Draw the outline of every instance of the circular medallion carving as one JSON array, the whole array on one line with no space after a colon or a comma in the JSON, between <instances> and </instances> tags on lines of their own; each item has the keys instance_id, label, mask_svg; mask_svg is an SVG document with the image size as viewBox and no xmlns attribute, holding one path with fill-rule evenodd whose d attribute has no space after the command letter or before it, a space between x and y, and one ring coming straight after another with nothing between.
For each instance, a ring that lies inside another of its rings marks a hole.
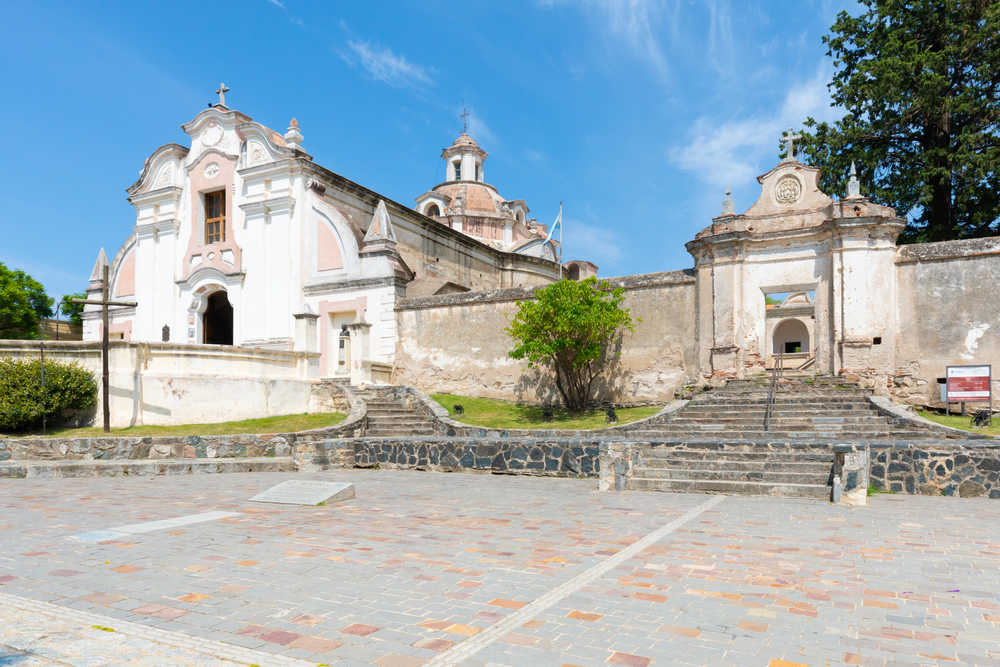
<instances>
[{"instance_id":1,"label":"circular medallion carving","mask_svg":"<svg viewBox=\"0 0 1000 667\"><path fill-rule=\"evenodd\" d=\"M218 164L214 162L207 164L204 170L204 176L210 179L215 178L219 174L220 168Z\"/></svg>"},{"instance_id":2,"label":"circular medallion carving","mask_svg":"<svg viewBox=\"0 0 1000 667\"><path fill-rule=\"evenodd\" d=\"M778 180L775 189L775 197L778 202L784 204L792 204L800 199L802 192L802 188L798 179L791 175L787 175Z\"/></svg>"},{"instance_id":3,"label":"circular medallion carving","mask_svg":"<svg viewBox=\"0 0 1000 667\"><path fill-rule=\"evenodd\" d=\"M202 136L203 143L207 145L215 145L220 141L223 135L223 130L220 124L212 119L207 125Z\"/></svg>"}]
</instances>

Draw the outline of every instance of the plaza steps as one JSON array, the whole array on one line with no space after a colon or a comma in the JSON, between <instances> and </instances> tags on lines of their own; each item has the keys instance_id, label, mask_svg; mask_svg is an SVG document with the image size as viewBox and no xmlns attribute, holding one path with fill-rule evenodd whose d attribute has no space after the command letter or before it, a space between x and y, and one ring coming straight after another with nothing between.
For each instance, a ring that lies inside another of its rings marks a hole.
<instances>
[{"instance_id":1,"label":"plaza steps","mask_svg":"<svg viewBox=\"0 0 1000 667\"><path fill-rule=\"evenodd\" d=\"M81 460L28 460L0 462L0 478L50 478L178 475L208 473L255 472L295 472L297 468L293 457L269 457L217 458Z\"/></svg>"},{"instance_id":2,"label":"plaza steps","mask_svg":"<svg viewBox=\"0 0 1000 667\"><path fill-rule=\"evenodd\" d=\"M832 448L822 443L754 443L738 442L667 442L640 446L628 485L628 489L679 492L718 493L744 495L764 495L828 499L831 491Z\"/></svg>"},{"instance_id":3,"label":"plaza steps","mask_svg":"<svg viewBox=\"0 0 1000 667\"><path fill-rule=\"evenodd\" d=\"M628 487L637 490L766 495L817 498L830 498L834 443L878 439L916 439L941 437L931 431L898 424L879 413L868 400L870 392L838 377L799 374L783 378L777 383L768 428L764 428L771 379L766 376L730 381L723 387L701 393L672 415L621 427L617 434L639 442Z\"/></svg>"},{"instance_id":4,"label":"plaza steps","mask_svg":"<svg viewBox=\"0 0 1000 667\"><path fill-rule=\"evenodd\" d=\"M411 395L407 394L404 388L392 386L374 386L372 387L352 388L353 393L366 403L367 415L364 433L365 437L400 437L434 435L439 432L437 421L427 408L414 402Z\"/></svg>"},{"instance_id":5,"label":"plaza steps","mask_svg":"<svg viewBox=\"0 0 1000 667\"><path fill-rule=\"evenodd\" d=\"M927 429L894 423L894 419L881 415L867 399L871 392L834 375L782 378L778 383L767 430L764 426L770 381L765 377L729 381L724 387L699 394L680 410L664 418L649 420L618 429L637 439L674 439L809 440L828 441L837 440L912 439L939 438L940 434Z\"/></svg>"}]
</instances>

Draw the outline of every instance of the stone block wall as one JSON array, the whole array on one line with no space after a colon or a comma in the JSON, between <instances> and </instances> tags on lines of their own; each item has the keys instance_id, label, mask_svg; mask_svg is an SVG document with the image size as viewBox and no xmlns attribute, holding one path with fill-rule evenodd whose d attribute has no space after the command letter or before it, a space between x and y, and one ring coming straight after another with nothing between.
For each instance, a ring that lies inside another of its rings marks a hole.
<instances>
[{"instance_id":1,"label":"stone block wall","mask_svg":"<svg viewBox=\"0 0 1000 667\"><path fill-rule=\"evenodd\" d=\"M913 494L1000 498L1000 444L971 441L964 443L936 443L932 442L896 443L879 443L872 441L871 446L870 480L875 486L892 492Z\"/></svg>"},{"instance_id":2,"label":"stone block wall","mask_svg":"<svg viewBox=\"0 0 1000 667\"><path fill-rule=\"evenodd\" d=\"M487 292L476 292L403 299L396 305L398 337L394 383L415 386L424 391L506 399L536 403L559 402L554 385L525 363L508 358L512 343L505 331L520 301L533 298L531 289L504 289ZM599 397L622 405L667 402L697 371L697 346L695 338L695 279L692 271L674 271L609 279L612 284L626 289L625 305L638 320L634 332L624 334L618 362L605 374L606 381L599 388Z\"/></svg>"},{"instance_id":3,"label":"stone block wall","mask_svg":"<svg viewBox=\"0 0 1000 667\"><path fill-rule=\"evenodd\" d=\"M469 471L550 476L596 477L599 470L599 443L595 441L564 439L468 439L450 440L428 437L418 438L357 439L352 441L355 466L429 470L446 472Z\"/></svg>"}]
</instances>

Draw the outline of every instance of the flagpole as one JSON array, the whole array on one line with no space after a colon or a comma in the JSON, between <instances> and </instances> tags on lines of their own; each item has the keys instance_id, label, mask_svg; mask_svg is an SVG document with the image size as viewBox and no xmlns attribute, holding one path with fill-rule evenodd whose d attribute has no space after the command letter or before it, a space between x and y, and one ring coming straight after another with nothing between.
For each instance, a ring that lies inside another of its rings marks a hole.
<instances>
[{"instance_id":1,"label":"flagpole","mask_svg":"<svg viewBox=\"0 0 1000 667\"><path fill-rule=\"evenodd\" d=\"M561 281L563 278L563 265L562 261L563 249L563 228L564 224L563 217L563 204L560 200L559 224L560 238L559 255L560 277Z\"/></svg>"}]
</instances>

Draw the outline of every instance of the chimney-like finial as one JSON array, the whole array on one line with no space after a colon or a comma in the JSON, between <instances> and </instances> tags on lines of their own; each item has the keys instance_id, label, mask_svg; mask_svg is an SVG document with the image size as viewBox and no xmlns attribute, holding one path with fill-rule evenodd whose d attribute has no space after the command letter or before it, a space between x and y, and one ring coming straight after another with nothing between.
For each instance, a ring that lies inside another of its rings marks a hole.
<instances>
[{"instance_id":1,"label":"chimney-like finial","mask_svg":"<svg viewBox=\"0 0 1000 667\"><path fill-rule=\"evenodd\" d=\"M855 162L852 161L850 170L849 179L847 186L847 198L860 198L860 184L857 176Z\"/></svg>"},{"instance_id":2,"label":"chimney-like finial","mask_svg":"<svg viewBox=\"0 0 1000 667\"><path fill-rule=\"evenodd\" d=\"M722 215L735 215L735 211L734 202L731 196L731 188L727 187L724 200L722 206Z\"/></svg>"},{"instance_id":3,"label":"chimney-like finial","mask_svg":"<svg viewBox=\"0 0 1000 667\"><path fill-rule=\"evenodd\" d=\"M304 137L300 131L298 122L296 118L292 118L287 131L284 136L284 138L288 147L294 149L300 149Z\"/></svg>"}]
</instances>

